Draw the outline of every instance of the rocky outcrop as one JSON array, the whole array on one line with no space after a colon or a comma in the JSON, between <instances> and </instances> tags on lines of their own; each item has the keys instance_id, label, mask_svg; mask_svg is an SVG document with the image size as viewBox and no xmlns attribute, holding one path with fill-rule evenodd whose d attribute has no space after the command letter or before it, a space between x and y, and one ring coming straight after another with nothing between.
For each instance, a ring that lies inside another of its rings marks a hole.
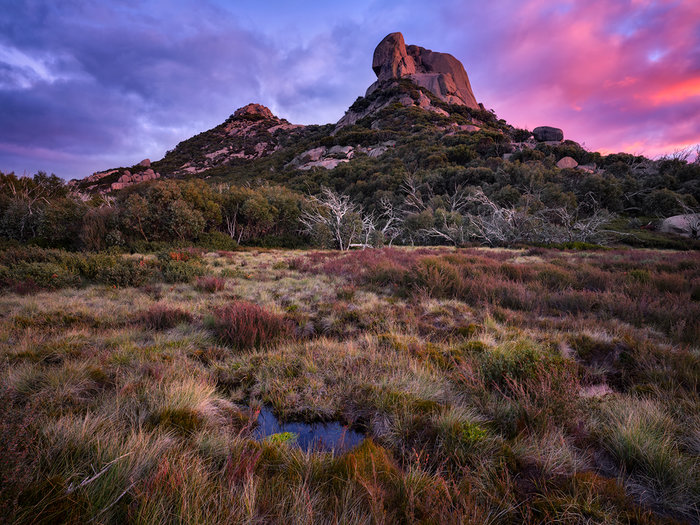
<instances>
[{"instance_id":1,"label":"rocky outcrop","mask_svg":"<svg viewBox=\"0 0 700 525\"><path fill-rule=\"evenodd\" d=\"M418 85L427 89L436 96L447 103L467 106L476 109L480 108L472 91L468 76L461 62L451 55L446 53L435 52L415 45L406 46L402 34L398 32L387 35L376 48L373 57L372 68L379 79L367 91L367 96L377 89L383 82L393 79L408 78Z\"/></svg>"},{"instance_id":2,"label":"rocky outcrop","mask_svg":"<svg viewBox=\"0 0 700 525\"><path fill-rule=\"evenodd\" d=\"M265 106L255 103L251 103L236 110L233 115L235 118L270 119L277 119L270 109Z\"/></svg>"},{"instance_id":3,"label":"rocky outcrop","mask_svg":"<svg viewBox=\"0 0 700 525\"><path fill-rule=\"evenodd\" d=\"M547 126L536 127L533 131L533 134L536 141L541 142L559 142L563 141L564 135L562 130L558 128Z\"/></svg>"},{"instance_id":4,"label":"rocky outcrop","mask_svg":"<svg viewBox=\"0 0 700 525\"><path fill-rule=\"evenodd\" d=\"M319 147L308 150L300 154L291 161L287 166L303 171L318 167L329 169L333 169L342 163L348 162L360 153L365 154L371 158L375 158L380 156L396 145L395 141L392 140L368 146L344 146L336 145L329 148L324 146Z\"/></svg>"}]
</instances>

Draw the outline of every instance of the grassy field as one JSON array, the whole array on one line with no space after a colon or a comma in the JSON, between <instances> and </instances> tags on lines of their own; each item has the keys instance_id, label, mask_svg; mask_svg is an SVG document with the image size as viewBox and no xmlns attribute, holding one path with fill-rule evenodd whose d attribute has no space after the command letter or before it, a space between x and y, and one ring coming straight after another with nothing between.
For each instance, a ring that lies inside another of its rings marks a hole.
<instances>
[{"instance_id":1,"label":"grassy field","mask_svg":"<svg viewBox=\"0 0 700 525\"><path fill-rule=\"evenodd\" d=\"M563 251L533 248L527 250L423 248L386 249L353 252L251 251L207 253L172 252L169 259L195 265L181 267L149 257L124 256L134 263L128 272L94 269L101 259L69 262L21 262L4 255L6 276L21 265L35 280L10 281L0 296L0 521L27 523L696 523L700 521L700 258L698 253L638 250ZM265 404L284 420L338 421L366 434L367 440L346 454L304 452L283 440L253 440L258 409ZM149 276L136 278L135 267Z\"/></svg>"}]
</instances>

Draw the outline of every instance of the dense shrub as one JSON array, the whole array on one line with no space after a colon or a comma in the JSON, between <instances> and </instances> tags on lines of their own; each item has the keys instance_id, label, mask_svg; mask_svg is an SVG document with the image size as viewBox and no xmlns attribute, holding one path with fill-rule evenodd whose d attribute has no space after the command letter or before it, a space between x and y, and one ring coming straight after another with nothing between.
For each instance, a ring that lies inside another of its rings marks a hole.
<instances>
[{"instance_id":1,"label":"dense shrub","mask_svg":"<svg viewBox=\"0 0 700 525\"><path fill-rule=\"evenodd\" d=\"M161 269L164 281L170 283L189 283L196 277L203 275L205 271L204 267L198 261L169 261L161 264Z\"/></svg>"},{"instance_id":2,"label":"dense shrub","mask_svg":"<svg viewBox=\"0 0 700 525\"><path fill-rule=\"evenodd\" d=\"M281 316L266 310L258 305L245 301L236 301L224 307L215 310L211 324L216 334L224 343L239 349L251 349L273 344L283 337L291 334L291 324Z\"/></svg>"},{"instance_id":3,"label":"dense shrub","mask_svg":"<svg viewBox=\"0 0 700 525\"><path fill-rule=\"evenodd\" d=\"M13 285L19 283L24 283L28 286L34 285L39 288L50 289L55 289L79 286L81 283L80 275L75 270L68 268L56 263L44 262L22 262L4 270L0 270L0 280L7 286Z\"/></svg>"},{"instance_id":4,"label":"dense shrub","mask_svg":"<svg viewBox=\"0 0 700 525\"><path fill-rule=\"evenodd\" d=\"M238 247L238 243L228 235L224 233L216 231L207 232L200 235L197 244L202 247L213 250L235 251Z\"/></svg>"}]
</instances>

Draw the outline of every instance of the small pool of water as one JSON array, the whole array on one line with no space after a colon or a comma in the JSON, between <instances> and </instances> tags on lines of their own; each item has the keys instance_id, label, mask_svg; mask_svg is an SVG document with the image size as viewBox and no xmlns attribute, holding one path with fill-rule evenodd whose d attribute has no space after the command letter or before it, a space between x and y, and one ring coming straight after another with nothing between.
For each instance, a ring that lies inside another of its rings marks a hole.
<instances>
[{"instance_id":1,"label":"small pool of water","mask_svg":"<svg viewBox=\"0 0 700 525\"><path fill-rule=\"evenodd\" d=\"M364 440L365 436L337 422L323 423L280 422L269 407L261 407L257 420L258 424L254 431L255 438L261 440L276 434L289 433L294 435L296 439L288 440L290 444L300 447L303 451L332 451L338 455L354 448Z\"/></svg>"}]
</instances>

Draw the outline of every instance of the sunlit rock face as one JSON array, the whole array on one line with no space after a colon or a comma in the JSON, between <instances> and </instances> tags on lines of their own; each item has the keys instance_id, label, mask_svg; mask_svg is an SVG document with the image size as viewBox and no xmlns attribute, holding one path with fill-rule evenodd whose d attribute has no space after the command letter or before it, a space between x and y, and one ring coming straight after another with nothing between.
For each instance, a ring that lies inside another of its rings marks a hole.
<instances>
[{"instance_id":1,"label":"sunlit rock face","mask_svg":"<svg viewBox=\"0 0 700 525\"><path fill-rule=\"evenodd\" d=\"M479 107L471 88L468 76L461 62L451 55L446 53L435 52L415 45L406 46L403 36L399 31L388 35L382 40L374 51L372 67L378 79L367 91L367 96L378 88L382 82L393 79L408 78L418 85L427 89L445 102L452 104L464 105L475 109Z\"/></svg>"}]
</instances>

